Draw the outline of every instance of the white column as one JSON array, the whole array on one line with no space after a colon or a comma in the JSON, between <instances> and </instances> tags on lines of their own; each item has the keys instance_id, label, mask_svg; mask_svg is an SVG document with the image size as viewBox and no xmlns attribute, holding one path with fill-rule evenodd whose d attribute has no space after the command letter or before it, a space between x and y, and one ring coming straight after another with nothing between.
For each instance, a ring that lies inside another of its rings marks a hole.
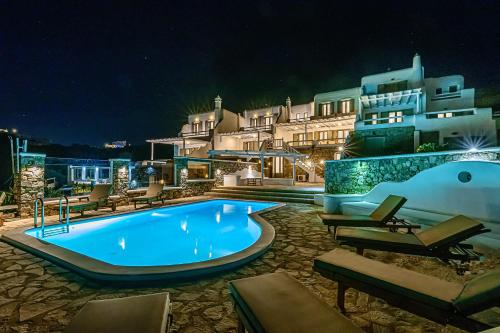
<instances>
[{"instance_id":1,"label":"white column","mask_svg":"<svg viewBox=\"0 0 500 333\"><path fill-rule=\"evenodd\" d=\"M292 184L295 185L296 175L296 157L294 157L293 160L293 179Z\"/></svg>"},{"instance_id":2,"label":"white column","mask_svg":"<svg viewBox=\"0 0 500 333\"><path fill-rule=\"evenodd\" d=\"M358 100L358 120L362 120L363 119L362 108L362 104L361 97L359 97Z\"/></svg>"},{"instance_id":3,"label":"white column","mask_svg":"<svg viewBox=\"0 0 500 333\"><path fill-rule=\"evenodd\" d=\"M154 142L151 142L151 148L150 150L151 154L150 158L152 162L154 159Z\"/></svg>"},{"instance_id":4,"label":"white column","mask_svg":"<svg viewBox=\"0 0 500 333\"><path fill-rule=\"evenodd\" d=\"M265 165L265 161L263 153L261 156L261 174L262 182L264 181L265 169L264 171Z\"/></svg>"}]
</instances>

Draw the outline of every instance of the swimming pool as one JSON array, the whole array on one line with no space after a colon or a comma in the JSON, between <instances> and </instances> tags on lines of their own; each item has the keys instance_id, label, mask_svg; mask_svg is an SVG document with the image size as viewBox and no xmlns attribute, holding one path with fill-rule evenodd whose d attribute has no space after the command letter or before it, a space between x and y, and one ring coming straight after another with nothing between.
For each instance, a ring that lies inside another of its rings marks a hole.
<instances>
[{"instance_id":1,"label":"swimming pool","mask_svg":"<svg viewBox=\"0 0 500 333\"><path fill-rule=\"evenodd\" d=\"M46 227L43 238L41 228L25 230L21 233L7 234L7 240L19 244L22 237L21 247L61 264L96 278L126 275L142 278L176 276L191 276L213 271L220 266L234 266L255 258L271 245L275 230L257 213L280 206L276 203L217 199L194 203L166 207L124 214L88 219L84 221L71 223L69 230L60 225Z\"/></svg>"}]
</instances>

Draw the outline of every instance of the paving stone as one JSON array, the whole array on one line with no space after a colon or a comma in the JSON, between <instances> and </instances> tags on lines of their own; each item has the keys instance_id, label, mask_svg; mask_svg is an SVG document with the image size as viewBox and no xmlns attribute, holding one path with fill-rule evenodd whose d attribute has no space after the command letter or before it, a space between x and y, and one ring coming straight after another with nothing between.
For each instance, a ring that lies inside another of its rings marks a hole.
<instances>
[{"instance_id":1,"label":"paving stone","mask_svg":"<svg viewBox=\"0 0 500 333\"><path fill-rule=\"evenodd\" d=\"M5 333L17 332L30 333L61 332L81 308L90 300L122 297L159 292L170 292L173 303L175 333L236 332L236 317L227 286L228 281L277 271L285 271L293 276L334 309L336 300L337 284L312 271L312 258L331 250L337 246L317 216L320 207L304 204L289 204L281 209L262 214L276 229L276 238L272 248L261 257L235 270L207 278L178 284L157 285L153 287L119 288L100 284L89 280L58 266L0 242L0 333L4 333L2 325L8 327ZM346 299L348 315L354 323L367 332L380 332L403 333L426 332L459 333L461 330L452 330L391 306L381 300L349 288ZM366 251L366 256L378 260L452 281L464 282L476 276L482 271L486 272L500 266L500 253L489 254L483 262L471 264L471 272L466 276L457 276L452 268L432 259L373 251ZM500 317L500 313L495 313L488 318ZM24 225L30 228L32 221L26 221ZM17 269L7 271L12 265Z\"/></svg>"},{"instance_id":2,"label":"paving stone","mask_svg":"<svg viewBox=\"0 0 500 333\"><path fill-rule=\"evenodd\" d=\"M8 271L14 271L21 270L22 268L22 266L18 264L13 264L15 265L12 265L6 268L5 270Z\"/></svg>"},{"instance_id":3,"label":"paving stone","mask_svg":"<svg viewBox=\"0 0 500 333\"><path fill-rule=\"evenodd\" d=\"M212 307L207 309L203 311L203 314L208 318L214 320L219 320L223 317L224 313L224 307L221 305L217 305L219 306Z\"/></svg>"},{"instance_id":4,"label":"paving stone","mask_svg":"<svg viewBox=\"0 0 500 333\"><path fill-rule=\"evenodd\" d=\"M42 276L44 272L44 269L41 267L37 267L39 268L28 269L30 270L25 270L25 273L34 275L38 276Z\"/></svg>"},{"instance_id":5,"label":"paving stone","mask_svg":"<svg viewBox=\"0 0 500 333\"><path fill-rule=\"evenodd\" d=\"M69 302L66 300L58 300L45 303L28 303L22 304L19 310L19 321L22 322L33 318L40 315L48 312L55 309L63 306Z\"/></svg>"}]
</instances>

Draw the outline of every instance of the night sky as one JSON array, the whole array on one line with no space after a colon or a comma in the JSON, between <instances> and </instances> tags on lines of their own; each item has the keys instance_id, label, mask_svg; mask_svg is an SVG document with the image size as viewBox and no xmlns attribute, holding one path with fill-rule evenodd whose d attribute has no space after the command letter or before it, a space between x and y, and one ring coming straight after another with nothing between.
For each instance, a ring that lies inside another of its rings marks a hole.
<instances>
[{"instance_id":1,"label":"night sky","mask_svg":"<svg viewBox=\"0 0 500 333\"><path fill-rule=\"evenodd\" d=\"M133 1L0 1L0 128L17 127L21 133L63 144L82 143L101 145L106 141L123 140L140 143L146 138L175 136L188 113L208 108L217 94L222 95L224 107L235 112L268 104L282 104L288 95L296 104L311 101L315 93L359 86L361 76L410 66L415 51L421 54L427 77L463 73L467 87L500 87L500 3L496 1L328 1L323 3L310 1L165 1L159 2Z\"/></svg>"}]
</instances>

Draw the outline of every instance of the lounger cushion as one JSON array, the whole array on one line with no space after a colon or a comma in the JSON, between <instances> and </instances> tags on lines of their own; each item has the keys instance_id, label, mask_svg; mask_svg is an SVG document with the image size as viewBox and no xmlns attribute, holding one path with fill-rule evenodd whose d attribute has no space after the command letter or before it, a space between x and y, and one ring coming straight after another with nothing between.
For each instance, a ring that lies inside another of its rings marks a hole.
<instances>
[{"instance_id":1,"label":"lounger cushion","mask_svg":"<svg viewBox=\"0 0 500 333\"><path fill-rule=\"evenodd\" d=\"M463 287L461 284L444 281L435 277L408 270L392 265L369 259L346 250L342 249L335 249L319 257L314 260L314 268L321 272L322 270L332 274L334 280L352 280L357 281L402 297L401 301L407 298L445 310L453 310L452 302L460 293Z\"/></svg>"},{"instance_id":2,"label":"lounger cushion","mask_svg":"<svg viewBox=\"0 0 500 333\"><path fill-rule=\"evenodd\" d=\"M453 302L455 307L461 312L466 315L478 312L484 309L500 304L500 269L492 271L475 278L466 284L458 297Z\"/></svg>"},{"instance_id":3,"label":"lounger cushion","mask_svg":"<svg viewBox=\"0 0 500 333\"><path fill-rule=\"evenodd\" d=\"M345 241L354 244L361 244L372 245L377 248L383 248L392 249L395 247L419 251L425 248L423 245L414 234L401 233L397 232L391 232L384 230L370 230L364 229L343 227L338 229L336 239L340 241Z\"/></svg>"},{"instance_id":4,"label":"lounger cushion","mask_svg":"<svg viewBox=\"0 0 500 333\"><path fill-rule=\"evenodd\" d=\"M307 332L324 333L339 332L346 333L351 332L362 333L363 331L342 315L319 299L304 286L284 272L280 272L232 281L228 285L231 293L236 304L241 310L256 332L279 333L299 333Z\"/></svg>"},{"instance_id":5,"label":"lounger cushion","mask_svg":"<svg viewBox=\"0 0 500 333\"><path fill-rule=\"evenodd\" d=\"M88 302L65 329L63 333L87 333L91 332L98 333L161 333L166 332L170 310L169 293L159 293L149 295L94 301Z\"/></svg>"},{"instance_id":6,"label":"lounger cushion","mask_svg":"<svg viewBox=\"0 0 500 333\"><path fill-rule=\"evenodd\" d=\"M325 225L330 225L335 226L333 225L352 226L375 226L380 225L381 222L372 218L373 217L362 215L348 215L326 214L319 214L319 216L322 220Z\"/></svg>"},{"instance_id":7,"label":"lounger cushion","mask_svg":"<svg viewBox=\"0 0 500 333\"><path fill-rule=\"evenodd\" d=\"M386 222L393 217L396 212L403 206L407 199L403 197L394 195L390 195L371 213L371 217L382 222Z\"/></svg>"},{"instance_id":8,"label":"lounger cushion","mask_svg":"<svg viewBox=\"0 0 500 333\"><path fill-rule=\"evenodd\" d=\"M425 247L431 248L440 247L449 244L455 244L474 235L484 227L480 222L462 215L458 215L450 219L435 225L415 235Z\"/></svg>"}]
</instances>

